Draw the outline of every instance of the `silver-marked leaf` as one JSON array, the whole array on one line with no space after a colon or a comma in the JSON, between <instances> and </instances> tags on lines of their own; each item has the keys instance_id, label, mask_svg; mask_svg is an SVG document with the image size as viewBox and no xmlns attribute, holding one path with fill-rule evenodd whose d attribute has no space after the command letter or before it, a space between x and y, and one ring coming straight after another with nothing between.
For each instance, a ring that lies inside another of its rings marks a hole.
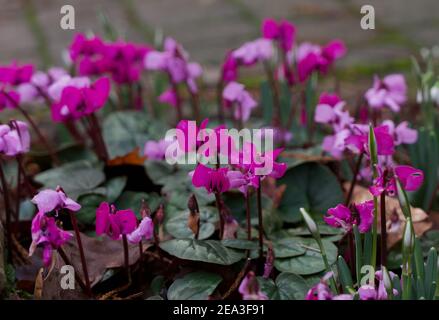
<instances>
[{"instance_id":1,"label":"silver-marked leaf","mask_svg":"<svg viewBox=\"0 0 439 320\"><path fill-rule=\"evenodd\" d=\"M270 279L266 279L262 277L258 277L258 281L261 287L261 291L267 295L270 300L303 300L309 288L308 284L305 279L300 276L296 274L286 272L282 272L282 273L278 275L275 282Z\"/></svg>"},{"instance_id":2,"label":"silver-marked leaf","mask_svg":"<svg viewBox=\"0 0 439 320\"><path fill-rule=\"evenodd\" d=\"M204 272L194 272L188 274L181 278L174 281L168 289L167 296L169 300L207 300L208 296L211 295L222 280L221 276L217 274Z\"/></svg>"},{"instance_id":3,"label":"silver-marked leaf","mask_svg":"<svg viewBox=\"0 0 439 320\"><path fill-rule=\"evenodd\" d=\"M274 256L277 258L285 258L298 256L303 254L307 251L306 250L302 245L301 247L302 242L302 238L295 238L292 237L288 238L284 238L277 240L276 239L273 243Z\"/></svg>"},{"instance_id":4,"label":"silver-marked leaf","mask_svg":"<svg viewBox=\"0 0 439 320\"><path fill-rule=\"evenodd\" d=\"M168 233L170 233L173 237L181 239L194 238L194 235L187 225L189 213L189 209L184 211L181 211L171 218L165 223L165 227ZM212 207L200 207L200 223L199 238L200 240L209 238L215 231L215 225L218 221L218 216L217 209Z\"/></svg>"}]
</instances>

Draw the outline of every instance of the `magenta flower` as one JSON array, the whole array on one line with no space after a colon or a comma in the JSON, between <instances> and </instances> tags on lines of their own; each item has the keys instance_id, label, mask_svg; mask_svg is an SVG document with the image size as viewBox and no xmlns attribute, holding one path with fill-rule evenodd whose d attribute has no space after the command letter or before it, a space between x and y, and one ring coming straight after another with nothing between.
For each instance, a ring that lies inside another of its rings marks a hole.
<instances>
[{"instance_id":1,"label":"magenta flower","mask_svg":"<svg viewBox=\"0 0 439 320\"><path fill-rule=\"evenodd\" d=\"M197 127L195 122L187 120L182 120L177 124L176 129L181 130L183 136L177 134L178 145L179 143L179 148L183 151L187 152L191 151L195 151L202 143L197 141L195 145L192 143L197 140L198 135L201 129L206 129L209 121L206 117L201 123L199 127ZM194 125L191 124L194 123Z\"/></svg>"},{"instance_id":2,"label":"magenta flower","mask_svg":"<svg viewBox=\"0 0 439 320\"><path fill-rule=\"evenodd\" d=\"M377 300L378 295L377 291L374 286L368 285L362 285L358 290L358 292L360 300Z\"/></svg>"},{"instance_id":3,"label":"magenta flower","mask_svg":"<svg viewBox=\"0 0 439 320\"><path fill-rule=\"evenodd\" d=\"M224 61L221 68L221 78L222 82L227 83L232 81L236 81L238 77L238 65L237 61L233 57L231 52L228 52Z\"/></svg>"},{"instance_id":4,"label":"magenta flower","mask_svg":"<svg viewBox=\"0 0 439 320\"><path fill-rule=\"evenodd\" d=\"M30 135L27 124L21 121L17 121L13 120L9 125L0 125L0 153L9 156L14 156L28 152L30 148Z\"/></svg>"},{"instance_id":5,"label":"magenta flower","mask_svg":"<svg viewBox=\"0 0 439 320\"><path fill-rule=\"evenodd\" d=\"M368 143L369 126L365 125L354 124L352 127L352 133L345 141L348 148L352 151L356 153L364 153L368 154L369 150ZM392 155L394 152L394 141L392 136L389 131L389 127L386 125L382 125L373 129L375 134L377 146L377 155Z\"/></svg>"},{"instance_id":6,"label":"magenta flower","mask_svg":"<svg viewBox=\"0 0 439 320\"><path fill-rule=\"evenodd\" d=\"M93 113L104 106L108 98L110 91L110 83L108 78L100 78L94 83L87 87L78 88L73 86L68 86L63 89L60 100L52 105L52 119L57 122L61 122L70 119L78 119L82 117Z\"/></svg>"},{"instance_id":7,"label":"magenta flower","mask_svg":"<svg viewBox=\"0 0 439 320\"><path fill-rule=\"evenodd\" d=\"M243 300L268 300L268 298L265 293L261 291L259 286L258 281L253 271L249 271L242 281L238 289L239 292L242 296Z\"/></svg>"},{"instance_id":8,"label":"magenta flower","mask_svg":"<svg viewBox=\"0 0 439 320\"><path fill-rule=\"evenodd\" d=\"M32 76L34 70L34 66L30 64L18 65L15 61L11 65L5 66L0 66L0 83L7 85L16 86L25 83L29 82Z\"/></svg>"},{"instance_id":9,"label":"magenta flower","mask_svg":"<svg viewBox=\"0 0 439 320\"><path fill-rule=\"evenodd\" d=\"M248 91L246 91L244 85L236 82L229 82L224 89L223 93L223 97L227 103L231 105L235 104L234 113L234 119L240 119L244 122L250 118L251 110L255 108L257 104Z\"/></svg>"},{"instance_id":10,"label":"magenta flower","mask_svg":"<svg viewBox=\"0 0 439 320\"><path fill-rule=\"evenodd\" d=\"M146 142L144 149L144 154L148 159L153 160L161 160L165 159L166 151L168 147L172 142L162 139L158 141L155 141L151 140Z\"/></svg>"},{"instance_id":11,"label":"magenta flower","mask_svg":"<svg viewBox=\"0 0 439 320\"><path fill-rule=\"evenodd\" d=\"M406 102L407 98L407 86L403 74L392 74L383 78L382 80L375 76L374 80L373 87L366 92L365 97L368 102L369 106L376 109L381 109L387 106L394 112L399 112L401 105Z\"/></svg>"},{"instance_id":12,"label":"magenta flower","mask_svg":"<svg viewBox=\"0 0 439 320\"><path fill-rule=\"evenodd\" d=\"M72 77L67 74L61 76L56 80L49 84L47 88L47 93L50 98L55 102L61 100L63 90L67 87L74 87L79 89L89 87L91 83L90 78L84 76L80 77Z\"/></svg>"},{"instance_id":13,"label":"magenta flower","mask_svg":"<svg viewBox=\"0 0 439 320\"><path fill-rule=\"evenodd\" d=\"M322 93L320 97L319 102L316 108L314 120L318 123L322 123L331 124L336 132L344 129L353 123L354 119L350 116L349 112L344 110L345 102L343 101L335 94Z\"/></svg>"},{"instance_id":14,"label":"magenta flower","mask_svg":"<svg viewBox=\"0 0 439 320\"><path fill-rule=\"evenodd\" d=\"M65 243L72 238L72 234L63 230L59 228L56 224L55 218L47 216L45 213L40 211L33 219L31 228L32 238L32 242L29 249L29 256L33 255L34 252L37 246L41 246L43 249L43 260L46 267L50 266L52 259L52 252L61 246Z\"/></svg>"},{"instance_id":15,"label":"magenta flower","mask_svg":"<svg viewBox=\"0 0 439 320\"><path fill-rule=\"evenodd\" d=\"M240 47L232 52L231 56L241 65L250 66L255 64L259 62L263 62L269 60L273 55L273 49L271 41L267 39L260 38L250 42L245 43Z\"/></svg>"},{"instance_id":16,"label":"magenta flower","mask_svg":"<svg viewBox=\"0 0 439 320\"><path fill-rule=\"evenodd\" d=\"M141 220L141 221L139 225L134 231L127 235L127 239L132 243L138 243L142 241L143 239L148 240L152 238L154 230L154 226L153 221L150 217L146 216Z\"/></svg>"},{"instance_id":17,"label":"magenta flower","mask_svg":"<svg viewBox=\"0 0 439 320\"><path fill-rule=\"evenodd\" d=\"M342 158L343 153L346 149L346 138L348 138L351 134L350 130L346 129L334 133L336 134L332 135L329 135L324 138L322 145L322 149L327 152L331 154L334 157L338 159Z\"/></svg>"},{"instance_id":18,"label":"magenta flower","mask_svg":"<svg viewBox=\"0 0 439 320\"><path fill-rule=\"evenodd\" d=\"M293 45L296 29L295 31L295 26L291 23L285 20L280 21L279 23L272 19L265 19L262 24L262 33L264 38L278 41L281 49L285 52L291 51Z\"/></svg>"},{"instance_id":19,"label":"magenta flower","mask_svg":"<svg viewBox=\"0 0 439 320\"><path fill-rule=\"evenodd\" d=\"M199 188L201 187L205 188L208 193L222 193L232 189L241 187L245 182L243 178L241 173L237 171L229 171L228 168L223 168L213 169L203 165L204 164L198 164L192 174L192 183L195 187Z\"/></svg>"},{"instance_id":20,"label":"magenta flower","mask_svg":"<svg viewBox=\"0 0 439 320\"><path fill-rule=\"evenodd\" d=\"M354 224L358 225L359 230L361 233L365 233L369 231L371 227L373 222L374 212L374 208L373 201L366 201L359 204L354 205L354 209L356 212L355 216L351 210L342 204L340 204L333 208L328 209L327 214L324 218L324 221L329 225L336 228L343 228L346 232L350 232Z\"/></svg>"},{"instance_id":21,"label":"magenta flower","mask_svg":"<svg viewBox=\"0 0 439 320\"><path fill-rule=\"evenodd\" d=\"M102 202L96 211L96 234L99 235L105 234L114 240L118 240L122 235L129 235L136 229L137 225L137 220L135 215L133 211L129 209L123 210L116 210L115 206L113 205L110 206L107 202ZM139 231L137 235L133 235L133 239L143 234L144 229L145 231L145 226L143 225L141 230Z\"/></svg>"},{"instance_id":22,"label":"magenta flower","mask_svg":"<svg viewBox=\"0 0 439 320\"><path fill-rule=\"evenodd\" d=\"M416 129L412 129L408 127L408 122L406 121L401 122L398 126L395 127L394 121L390 120L386 120L381 124L388 126L390 135L393 135L394 139L395 145L406 144L411 144L416 143L416 142L418 138L418 133Z\"/></svg>"},{"instance_id":23,"label":"magenta flower","mask_svg":"<svg viewBox=\"0 0 439 320\"><path fill-rule=\"evenodd\" d=\"M47 189L39 192L31 201L38 206L38 211L44 213L48 213L54 211L58 212L59 210L66 209L75 212L81 210L81 205L76 202L70 198L67 197L63 190L59 186L56 190Z\"/></svg>"},{"instance_id":24,"label":"magenta flower","mask_svg":"<svg viewBox=\"0 0 439 320\"><path fill-rule=\"evenodd\" d=\"M172 88L168 88L168 89L163 92L162 92L158 98L159 102L170 105L173 107L177 107L178 105L178 96L176 90Z\"/></svg>"},{"instance_id":25,"label":"magenta flower","mask_svg":"<svg viewBox=\"0 0 439 320\"><path fill-rule=\"evenodd\" d=\"M399 165L401 166L396 166L392 169L386 170L379 169L380 173L378 178L374 182L373 186L370 187L369 190L374 196L379 196L384 192L388 195L392 196L396 194L396 184L395 177L398 177L401 183L402 188L407 191L415 191L419 189L423 184L424 176L422 170L417 169L407 165Z\"/></svg>"}]
</instances>

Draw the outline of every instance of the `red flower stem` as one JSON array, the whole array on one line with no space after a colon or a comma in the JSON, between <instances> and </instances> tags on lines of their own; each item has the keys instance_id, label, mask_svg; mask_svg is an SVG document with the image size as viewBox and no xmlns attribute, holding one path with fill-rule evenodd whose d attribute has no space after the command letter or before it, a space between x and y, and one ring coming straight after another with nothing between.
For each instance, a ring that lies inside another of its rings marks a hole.
<instances>
[{"instance_id":1,"label":"red flower stem","mask_svg":"<svg viewBox=\"0 0 439 320\"><path fill-rule=\"evenodd\" d=\"M19 221L20 201L21 180L22 172L22 167L20 163L21 161L21 156L19 153L16 157L17 165L17 179L16 198L15 217L15 221L17 222Z\"/></svg>"},{"instance_id":2,"label":"red flower stem","mask_svg":"<svg viewBox=\"0 0 439 320\"><path fill-rule=\"evenodd\" d=\"M264 232L263 227L263 221L262 206L261 197L262 199L261 190L262 187L261 182L261 178L262 177L258 176L259 183L259 187L257 189L257 199L258 217L258 221L259 241L259 258L263 260L263 236Z\"/></svg>"},{"instance_id":3,"label":"red flower stem","mask_svg":"<svg viewBox=\"0 0 439 320\"><path fill-rule=\"evenodd\" d=\"M213 193L215 194L216 205L218 210L219 219L220 223L219 235L219 239L222 240L224 228L224 220L221 213L221 200L220 193L218 192Z\"/></svg>"},{"instance_id":4,"label":"red flower stem","mask_svg":"<svg viewBox=\"0 0 439 320\"><path fill-rule=\"evenodd\" d=\"M353 193L357 180L358 175L361 167L362 160L364 156L364 155L363 151L358 157L353 174L353 175L349 190L345 203L345 204L347 207L350 203Z\"/></svg>"},{"instance_id":5,"label":"red flower stem","mask_svg":"<svg viewBox=\"0 0 439 320\"><path fill-rule=\"evenodd\" d=\"M67 256L63 249L60 246L57 250L59 254L63 260L66 265L70 265L71 266L75 269L73 265L70 260ZM74 275L75 273L75 278L82 290L87 294L89 294L89 293L86 286L82 280L79 276L79 273L75 270Z\"/></svg>"},{"instance_id":6,"label":"red flower stem","mask_svg":"<svg viewBox=\"0 0 439 320\"><path fill-rule=\"evenodd\" d=\"M4 92L5 95L8 100L12 103L14 107L20 111L30 124L34 130L38 137L40 141L44 146L49 153L50 156L54 165L59 166L60 162L54 150L48 142L28 113L23 109L21 107L8 93Z\"/></svg>"},{"instance_id":7,"label":"red flower stem","mask_svg":"<svg viewBox=\"0 0 439 320\"><path fill-rule=\"evenodd\" d=\"M195 120L195 121L199 122L200 120L200 113L199 108L200 110L199 96L197 93L193 93L188 86L188 90L190 93L191 100L192 104L193 112L193 116Z\"/></svg>"},{"instance_id":8,"label":"red flower stem","mask_svg":"<svg viewBox=\"0 0 439 320\"><path fill-rule=\"evenodd\" d=\"M246 215L247 233L247 239L250 240L251 240L251 221L250 202L250 194L248 190L247 189L245 197L246 207Z\"/></svg>"},{"instance_id":9,"label":"red flower stem","mask_svg":"<svg viewBox=\"0 0 439 320\"><path fill-rule=\"evenodd\" d=\"M89 278L88 270L86 261L82 242L75 214L71 211L69 209L69 213L72 225L75 233L76 239L78 245L80 256L83 272L85 280L86 288L88 294L91 295L91 286Z\"/></svg>"},{"instance_id":10,"label":"red flower stem","mask_svg":"<svg viewBox=\"0 0 439 320\"><path fill-rule=\"evenodd\" d=\"M1 162L0 169L0 178L2 186L2 190L4 202L5 212L5 224L8 253L8 261L11 262L12 260L12 237L11 216L11 212L12 212L10 203L9 194L9 190L5 175L4 176L3 166L3 162Z\"/></svg>"},{"instance_id":11,"label":"red flower stem","mask_svg":"<svg viewBox=\"0 0 439 320\"><path fill-rule=\"evenodd\" d=\"M127 237L124 233L124 235L122 235L123 244L124 252L124 266L126 270L127 274L128 282L130 285L132 281L131 278L131 273L129 263L129 250Z\"/></svg>"},{"instance_id":12,"label":"red flower stem","mask_svg":"<svg viewBox=\"0 0 439 320\"><path fill-rule=\"evenodd\" d=\"M264 65L265 70L268 81L271 88L271 92L273 100L273 114L272 125L275 127L281 127L281 115L280 96L278 83L274 77L273 72L271 69L270 65L266 62Z\"/></svg>"},{"instance_id":13,"label":"red flower stem","mask_svg":"<svg viewBox=\"0 0 439 320\"><path fill-rule=\"evenodd\" d=\"M108 152L106 148L105 142L102 135L102 131L98 119L94 113L93 112L90 116L91 123L95 132L96 138L100 146L101 151L103 159L106 163L109 159Z\"/></svg>"}]
</instances>

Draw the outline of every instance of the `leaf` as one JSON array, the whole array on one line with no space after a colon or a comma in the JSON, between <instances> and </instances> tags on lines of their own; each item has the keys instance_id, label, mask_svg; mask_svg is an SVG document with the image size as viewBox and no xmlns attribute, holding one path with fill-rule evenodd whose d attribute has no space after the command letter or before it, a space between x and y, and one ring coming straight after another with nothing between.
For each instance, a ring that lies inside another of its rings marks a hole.
<instances>
[{"instance_id":1,"label":"leaf","mask_svg":"<svg viewBox=\"0 0 439 320\"><path fill-rule=\"evenodd\" d=\"M163 124L156 120L153 121L147 118L146 113L131 111L121 111L117 112L113 112L106 117L103 123L103 136L111 160L117 157L122 157L132 152L134 149L139 148L143 149L144 145L147 140L153 139L161 137L162 131L167 127Z\"/></svg>"},{"instance_id":2,"label":"leaf","mask_svg":"<svg viewBox=\"0 0 439 320\"><path fill-rule=\"evenodd\" d=\"M277 258L285 258L298 256L304 254L306 251L306 249L299 245L303 242L301 242L302 238L283 238L274 241L273 244L274 256Z\"/></svg>"},{"instance_id":3,"label":"leaf","mask_svg":"<svg viewBox=\"0 0 439 320\"><path fill-rule=\"evenodd\" d=\"M336 178L326 166L314 163L306 163L288 170L283 178L279 179L279 184L286 184L287 188L281 201L278 210L281 217L287 222L299 222L301 219L299 208L302 207L312 214L324 214L329 208L334 206L343 201L343 192Z\"/></svg>"},{"instance_id":4,"label":"leaf","mask_svg":"<svg viewBox=\"0 0 439 320\"><path fill-rule=\"evenodd\" d=\"M120 195L125 187L127 181L127 177L123 176L121 177L117 177L113 178L106 182L105 187L106 187L106 191L107 201L110 202L114 202Z\"/></svg>"},{"instance_id":5,"label":"leaf","mask_svg":"<svg viewBox=\"0 0 439 320\"><path fill-rule=\"evenodd\" d=\"M265 279L261 277L258 277L258 281L261 287L261 291L267 295L270 300L303 300L309 288L309 286L305 279L298 275L291 273L283 272L278 275L275 282L270 279Z\"/></svg>"},{"instance_id":6,"label":"leaf","mask_svg":"<svg viewBox=\"0 0 439 320\"><path fill-rule=\"evenodd\" d=\"M181 259L224 265L230 265L244 258L244 253L224 247L220 241L212 240L179 239L174 239L166 241L160 243L160 248L172 255L173 255Z\"/></svg>"},{"instance_id":7,"label":"leaf","mask_svg":"<svg viewBox=\"0 0 439 320\"><path fill-rule=\"evenodd\" d=\"M166 222L165 227L168 233L170 233L173 237L182 239L189 238L194 238L194 234L189 228L187 224L188 220L189 212L188 210L184 211L180 211ZM215 225L218 221L218 216L217 209L212 207L200 207L200 221L199 240L208 239L215 231Z\"/></svg>"},{"instance_id":8,"label":"leaf","mask_svg":"<svg viewBox=\"0 0 439 320\"><path fill-rule=\"evenodd\" d=\"M176 280L172 284L168 289L167 296L169 300L207 300L209 295L211 295L222 280L221 276L217 274L210 273L204 272L194 272L188 274L181 278Z\"/></svg>"},{"instance_id":9,"label":"leaf","mask_svg":"<svg viewBox=\"0 0 439 320\"><path fill-rule=\"evenodd\" d=\"M95 168L89 163L85 161L79 161L66 164L60 167L55 168L39 173L33 179L47 188L55 189L58 185L62 187L68 196L76 200L80 195L88 193L105 181L105 176L102 170Z\"/></svg>"},{"instance_id":10,"label":"leaf","mask_svg":"<svg viewBox=\"0 0 439 320\"><path fill-rule=\"evenodd\" d=\"M248 250L257 250L258 248L258 243L255 241L239 239L225 239L227 240L222 240L221 242L224 246L235 249Z\"/></svg>"},{"instance_id":11,"label":"leaf","mask_svg":"<svg viewBox=\"0 0 439 320\"><path fill-rule=\"evenodd\" d=\"M144 192L124 191L121 195L115 202L117 208L122 209L129 209L133 210L136 214L139 219L140 217L140 211L143 198L148 204L148 205L152 211L156 210L161 202L160 196L155 193L150 193L148 194Z\"/></svg>"},{"instance_id":12,"label":"leaf","mask_svg":"<svg viewBox=\"0 0 439 320\"><path fill-rule=\"evenodd\" d=\"M105 201L105 197L101 195L93 194L88 194L80 197L78 202L81 206L80 211L76 213L76 218L82 223L88 225L93 225L95 222L96 214L96 210L99 206L101 202Z\"/></svg>"},{"instance_id":13,"label":"leaf","mask_svg":"<svg viewBox=\"0 0 439 320\"><path fill-rule=\"evenodd\" d=\"M290 258L276 259L274 265L279 271L290 272L301 275L308 275L320 272L326 269L317 243L314 239L307 238L303 238L300 245L304 247L306 250L304 254L299 256ZM322 242L326 252L329 264L332 265L336 261L337 255L337 248L334 244L327 240L323 239Z\"/></svg>"},{"instance_id":14,"label":"leaf","mask_svg":"<svg viewBox=\"0 0 439 320\"><path fill-rule=\"evenodd\" d=\"M158 161L148 160L144 162L145 169L147 174L155 184L162 184L162 185L166 183L168 177L173 175L174 172L175 174L174 168L173 166L164 161Z\"/></svg>"}]
</instances>

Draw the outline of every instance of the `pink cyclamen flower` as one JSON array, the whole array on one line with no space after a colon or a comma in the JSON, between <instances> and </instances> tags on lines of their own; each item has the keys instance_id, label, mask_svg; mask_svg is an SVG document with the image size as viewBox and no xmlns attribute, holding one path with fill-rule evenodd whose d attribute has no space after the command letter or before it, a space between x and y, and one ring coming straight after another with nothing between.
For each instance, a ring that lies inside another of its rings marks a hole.
<instances>
[{"instance_id":1,"label":"pink cyclamen flower","mask_svg":"<svg viewBox=\"0 0 439 320\"><path fill-rule=\"evenodd\" d=\"M407 191L415 191L419 189L422 185L424 180L424 175L422 170L414 168L410 166L406 165L399 165L401 166L396 166L392 169L386 170L379 169L379 174L378 178L374 182L374 184L368 190L375 196L380 196L384 191L387 195L392 196L396 194L396 182L395 178L397 177L399 180L403 189Z\"/></svg>"},{"instance_id":2,"label":"pink cyclamen flower","mask_svg":"<svg viewBox=\"0 0 439 320\"><path fill-rule=\"evenodd\" d=\"M238 77L238 64L234 57L233 57L231 52L228 52L224 61L221 68L221 78L222 82L227 83L232 81L236 81Z\"/></svg>"},{"instance_id":3,"label":"pink cyclamen flower","mask_svg":"<svg viewBox=\"0 0 439 320\"><path fill-rule=\"evenodd\" d=\"M368 154L369 150L368 142L369 130L369 126L365 125L355 124L351 126L352 130L352 134L346 138L345 142L348 148L352 151L356 153L364 153ZM389 127L386 125L382 125L373 129L375 134L378 155L392 155L394 152L394 141L392 136L389 131Z\"/></svg>"},{"instance_id":4,"label":"pink cyclamen flower","mask_svg":"<svg viewBox=\"0 0 439 320\"><path fill-rule=\"evenodd\" d=\"M10 65L4 66L0 66L0 83L8 85L15 86L25 83L29 82L32 76L35 67L31 64L20 65L14 62Z\"/></svg>"},{"instance_id":5,"label":"pink cyclamen flower","mask_svg":"<svg viewBox=\"0 0 439 320\"><path fill-rule=\"evenodd\" d=\"M178 98L177 93L173 87L166 89L165 91L161 93L158 99L160 103L167 104L173 107L177 107L178 103Z\"/></svg>"},{"instance_id":6,"label":"pink cyclamen flower","mask_svg":"<svg viewBox=\"0 0 439 320\"><path fill-rule=\"evenodd\" d=\"M146 216L141 220L141 221L139 225L134 231L127 235L127 239L132 243L138 243L142 241L143 239L148 240L152 238L154 230L154 226L153 221L150 217Z\"/></svg>"},{"instance_id":7,"label":"pink cyclamen flower","mask_svg":"<svg viewBox=\"0 0 439 320\"><path fill-rule=\"evenodd\" d=\"M0 125L0 152L8 156L14 156L28 152L30 148L30 135L27 124L22 121L15 121L11 121L10 125Z\"/></svg>"},{"instance_id":8,"label":"pink cyclamen flower","mask_svg":"<svg viewBox=\"0 0 439 320\"><path fill-rule=\"evenodd\" d=\"M75 212L81 210L81 205L76 202L70 198L67 197L63 190L59 187L57 187L57 190L48 189L41 191L33 197L32 202L37 205L39 212L48 213L54 211L58 212L59 210L66 209Z\"/></svg>"},{"instance_id":9,"label":"pink cyclamen flower","mask_svg":"<svg viewBox=\"0 0 439 320\"><path fill-rule=\"evenodd\" d=\"M176 127L176 129L182 133L177 135L178 144L180 149L185 152L195 151L203 143L196 140L201 130L206 129L209 121L206 117L201 123L199 127L197 126L195 121L183 120L179 121Z\"/></svg>"},{"instance_id":10,"label":"pink cyclamen flower","mask_svg":"<svg viewBox=\"0 0 439 320\"><path fill-rule=\"evenodd\" d=\"M342 204L340 204L333 208L328 209L327 214L324 218L325 222L329 225L336 228L343 228L346 232L350 232L354 224L358 225L359 230L361 233L365 233L369 231L373 223L374 211L373 201L367 201L355 205L354 208L358 215L353 215L352 210Z\"/></svg>"},{"instance_id":11,"label":"pink cyclamen flower","mask_svg":"<svg viewBox=\"0 0 439 320\"><path fill-rule=\"evenodd\" d=\"M257 279L253 271L249 271L242 281L238 289L239 292L242 296L243 300L268 300L268 299L267 295L260 290L259 284Z\"/></svg>"},{"instance_id":12,"label":"pink cyclamen flower","mask_svg":"<svg viewBox=\"0 0 439 320\"><path fill-rule=\"evenodd\" d=\"M229 171L228 168L223 168L213 169L203 165L204 164L198 164L192 174L192 183L195 187L199 188L201 187L205 188L208 193L222 193L232 189L241 187L244 182L245 182L240 172L236 171Z\"/></svg>"},{"instance_id":13,"label":"pink cyclamen flower","mask_svg":"<svg viewBox=\"0 0 439 320\"><path fill-rule=\"evenodd\" d=\"M52 252L61 246L65 243L72 238L72 234L63 230L59 228L56 224L55 218L47 216L44 212L39 211L32 221L31 231L32 235L32 241L31 245L29 249L29 256L33 255L34 252L37 246L43 247L43 262L46 267L50 266L52 259Z\"/></svg>"},{"instance_id":14,"label":"pink cyclamen flower","mask_svg":"<svg viewBox=\"0 0 439 320\"><path fill-rule=\"evenodd\" d=\"M158 141L155 141L151 140L146 142L144 149L144 154L148 159L153 160L161 160L165 159L166 153L166 151L168 147L172 142L162 139Z\"/></svg>"},{"instance_id":15,"label":"pink cyclamen flower","mask_svg":"<svg viewBox=\"0 0 439 320\"><path fill-rule=\"evenodd\" d=\"M102 202L96 211L96 234L101 235L105 234L114 240L118 240L122 235L129 235L136 229L137 225L137 220L135 215L133 211L129 209L123 210L116 210L115 206L113 205L110 206L107 202Z\"/></svg>"},{"instance_id":16,"label":"pink cyclamen flower","mask_svg":"<svg viewBox=\"0 0 439 320\"><path fill-rule=\"evenodd\" d=\"M272 42L267 39L260 38L260 39L255 40L244 44L240 47L232 52L232 56L238 63L246 66L250 66L255 64L259 62L263 62L269 60L273 55L273 49Z\"/></svg>"},{"instance_id":17,"label":"pink cyclamen flower","mask_svg":"<svg viewBox=\"0 0 439 320\"><path fill-rule=\"evenodd\" d=\"M104 106L109 96L110 90L110 83L108 78L100 78L94 83L87 87L78 88L73 86L68 86L63 89L60 101L57 102L52 105L52 119L57 122L65 121L71 119L78 119L82 117L93 113Z\"/></svg>"},{"instance_id":18,"label":"pink cyclamen flower","mask_svg":"<svg viewBox=\"0 0 439 320\"><path fill-rule=\"evenodd\" d=\"M314 120L318 123L324 123L331 124L336 132L344 129L353 123L354 119L350 116L349 112L344 110L345 102L343 101L335 94L322 93L320 97L319 102L316 108Z\"/></svg>"},{"instance_id":19,"label":"pink cyclamen flower","mask_svg":"<svg viewBox=\"0 0 439 320\"><path fill-rule=\"evenodd\" d=\"M383 108L387 106L394 112L399 112L401 105L406 102L407 98L407 86L403 74L392 74L383 78L382 80L375 76L374 80L373 87L366 92L365 97L370 107L375 109L379 109Z\"/></svg>"},{"instance_id":20,"label":"pink cyclamen flower","mask_svg":"<svg viewBox=\"0 0 439 320\"><path fill-rule=\"evenodd\" d=\"M4 110L6 108L13 109L17 107L19 105L20 101L20 94L18 91L14 90L10 90L0 89L0 111Z\"/></svg>"},{"instance_id":21,"label":"pink cyclamen flower","mask_svg":"<svg viewBox=\"0 0 439 320\"><path fill-rule=\"evenodd\" d=\"M246 91L244 85L236 82L229 82L223 91L223 99L230 104L235 104L234 113L234 118L239 120L246 121L250 118L251 110L254 109L257 105L256 101L252 97L248 91Z\"/></svg>"},{"instance_id":22,"label":"pink cyclamen flower","mask_svg":"<svg viewBox=\"0 0 439 320\"><path fill-rule=\"evenodd\" d=\"M409 123L406 121L404 121L399 124L395 127L395 123L391 120L386 120L381 124L388 126L390 135L393 135L394 139L395 145L406 144L415 144L418 138L418 133L416 129L412 129L408 127Z\"/></svg>"},{"instance_id":23,"label":"pink cyclamen flower","mask_svg":"<svg viewBox=\"0 0 439 320\"><path fill-rule=\"evenodd\" d=\"M279 23L272 19L265 19L262 24L262 33L264 38L278 41L281 49L285 52L287 52L292 49L296 30L295 31L295 26L291 23L285 20L280 21Z\"/></svg>"},{"instance_id":24,"label":"pink cyclamen flower","mask_svg":"<svg viewBox=\"0 0 439 320\"><path fill-rule=\"evenodd\" d=\"M358 289L359 299L362 300L377 300L378 295L377 291L374 286L368 285L363 285Z\"/></svg>"}]
</instances>

